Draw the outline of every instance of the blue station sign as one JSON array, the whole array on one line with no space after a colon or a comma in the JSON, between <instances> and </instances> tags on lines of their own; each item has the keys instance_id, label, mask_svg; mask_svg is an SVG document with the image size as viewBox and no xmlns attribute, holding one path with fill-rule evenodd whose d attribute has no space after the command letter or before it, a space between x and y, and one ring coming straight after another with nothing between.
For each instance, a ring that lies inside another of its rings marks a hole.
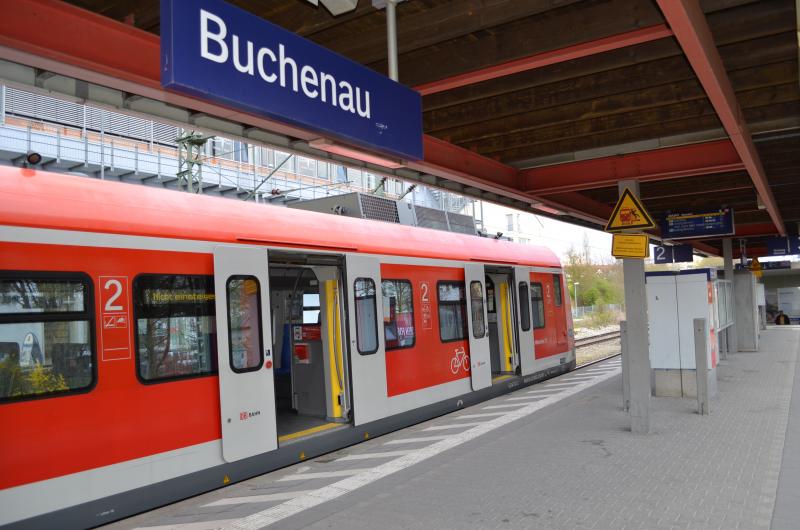
<instances>
[{"instance_id":1,"label":"blue station sign","mask_svg":"<svg viewBox=\"0 0 800 530\"><path fill-rule=\"evenodd\" d=\"M161 83L165 88L287 123L316 132L325 137L335 139L398 158L417 160L423 158L421 100L419 93L384 76L254 15L220 0L161 0Z\"/></svg>"},{"instance_id":2,"label":"blue station sign","mask_svg":"<svg viewBox=\"0 0 800 530\"><path fill-rule=\"evenodd\" d=\"M720 210L700 212L667 213L662 220L662 238L667 239L698 238L716 236L733 235L735 231L734 227L733 210L728 207Z\"/></svg>"},{"instance_id":3,"label":"blue station sign","mask_svg":"<svg viewBox=\"0 0 800 530\"><path fill-rule=\"evenodd\" d=\"M773 237L767 238L767 254L770 256L777 256L796 255L800 254L800 236L794 236L782 237L777 236Z\"/></svg>"}]
</instances>

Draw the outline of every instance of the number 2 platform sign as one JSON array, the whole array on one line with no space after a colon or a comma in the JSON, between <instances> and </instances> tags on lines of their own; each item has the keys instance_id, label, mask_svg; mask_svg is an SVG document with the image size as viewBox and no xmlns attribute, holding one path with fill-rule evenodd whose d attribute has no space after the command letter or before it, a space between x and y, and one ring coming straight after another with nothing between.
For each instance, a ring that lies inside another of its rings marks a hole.
<instances>
[{"instance_id":1,"label":"number 2 platform sign","mask_svg":"<svg viewBox=\"0 0 800 530\"><path fill-rule=\"evenodd\" d=\"M102 361L108 361L130 359L131 355L130 337L129 291L127 276L100 276L99 284L101 291L100 297L101 307L101 335Z\"/></svg>"}]
</instances>

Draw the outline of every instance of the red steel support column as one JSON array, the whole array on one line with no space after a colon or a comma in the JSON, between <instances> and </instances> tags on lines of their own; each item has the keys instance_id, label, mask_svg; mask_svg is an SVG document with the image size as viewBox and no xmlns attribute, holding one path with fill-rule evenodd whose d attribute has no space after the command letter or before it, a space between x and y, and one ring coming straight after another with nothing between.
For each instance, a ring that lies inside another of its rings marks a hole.
<instances>
[{"instance_id":1,"label":"red steel support column","mask_svg":"<svg viewBox=\"0 0 800 530\"><path fill-rule=\"evenodd\" d=\"M753 142L709 28L704 14L697 0L657 0L659 6L697 76L748 172L780 235L786 235L786 229Z\"/></svg>"},{"instance_id":2,"label":"red steel support column","mask_svg":"<svg viewBox=\"0 0 800 530\"><path fill-rule=\"evenodd\" d=\"M413 87L424 96L488 80L515 74L521 72L588 56L667 37L673 34L665 24L660 24L559 49L535 54L482 69L454 76Z\"/></svg>"}]
</instances>

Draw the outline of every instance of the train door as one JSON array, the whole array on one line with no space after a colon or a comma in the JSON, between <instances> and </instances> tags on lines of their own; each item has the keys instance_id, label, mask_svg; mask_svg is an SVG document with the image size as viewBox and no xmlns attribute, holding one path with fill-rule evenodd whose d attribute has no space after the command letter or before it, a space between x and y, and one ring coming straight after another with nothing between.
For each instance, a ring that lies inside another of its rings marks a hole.
<instances>
[{"instance_id":1,"label":"train door","mask_svg":"<svg viewBox=\"0 0 800 530\"><path fill-rule=\"evenodd\" d=\"M553 286L553 298L554 314L556 338L557 352L562 353L568 349L567 324L567 317L566 312L568 308L564 303L564 288L563 275L559 273L555 273L551 275Z\"/></svg>"},{"instance_id":2,"label":"train door","mask_svg":"<svg viewBox=\"0 0 800 530\"><path fill-rule=\"evenodd\" d=\"M492 367L490 357L490 347L487 326L485 277L484 266L480 264L465 264L465 280L469 295L470 315L468 319L468 325L471 371L471 382L473 391L492 386Z\"/></svg>"},{"instance_id":3,"label":"train door","mask_svg":"<svg viewBox=\"0 0 800 530\"><path fill-rule=\"evenodd\" d=\"M352 385L354 424L361 425L386 416L388 412L384 325L378 322L378 315L383 313L383 302L379 261L375 257L349 254L346 257L346 285L348 304L348 320L350 363L352 375Z\"/></svg>"},{"instance_id":4,"label":"train door","mask_svg":"<svg viewBox=\"0 0 800 530\"><path fill-rule=\"evenodd\" d=\"M489 270L486 275L488 321L491 365L493 374L504 375L513 374L518 366L518 353L515 331L514 319L515 307L513 293L513 281L512 276L507 268Z\"/></svg>"},{"instance_id":5,"label":"train door","mask_svg":"<svg viewBox=\"0 0 800 530\"><path fill-rule=\"evenodd\" d=\"M223 458L228 463L276 449L277 441L270 318L268 260L268 252L264 248L237 246L217 246L214 251L214 271L218 365Z\"/></svg>"},{"instance_id":6,"label":"train door","mask_svg":"<svg viewBox=\"0 0 800 530\"><path fill-rule=\"evenodd\" d=\"M516 328L518 339L519 362L521 369L521 375L527 375L535 372L534 336L531 323L530 268L518 266L514 268L515 297L517 309Z\"/></svg>"},{"instance_id":7,"label":"train door","mask_svg":"<svg viewBox=\"0 0 800 530\"><path fill-rule=\"evenodd\" d=\"M279 445L292 442L314 434L343 427L349 420L349 369L345 355L344 304L342 297L343 257L338 255L306 253L274 249L270 250L270 293L274 363L276 418Z\"/></svg>"}]
</instances>

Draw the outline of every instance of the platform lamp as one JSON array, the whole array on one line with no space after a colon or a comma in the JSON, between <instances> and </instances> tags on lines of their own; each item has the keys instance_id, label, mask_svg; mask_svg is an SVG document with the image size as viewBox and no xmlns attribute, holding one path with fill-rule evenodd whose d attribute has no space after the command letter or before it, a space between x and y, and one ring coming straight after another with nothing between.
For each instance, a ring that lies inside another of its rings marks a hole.
<instances>
[{"instance_id":1,"label":"platform lamp","mask_svg":"<svg viewBox=\"0 0 800 530\"><path fill-rule=\"evenodd\" d=\"M24 166L29 167L36 166L42 162L42 156L40 153L33 151L27 153L24 160Z\"/></svg>"}]
</instances>

